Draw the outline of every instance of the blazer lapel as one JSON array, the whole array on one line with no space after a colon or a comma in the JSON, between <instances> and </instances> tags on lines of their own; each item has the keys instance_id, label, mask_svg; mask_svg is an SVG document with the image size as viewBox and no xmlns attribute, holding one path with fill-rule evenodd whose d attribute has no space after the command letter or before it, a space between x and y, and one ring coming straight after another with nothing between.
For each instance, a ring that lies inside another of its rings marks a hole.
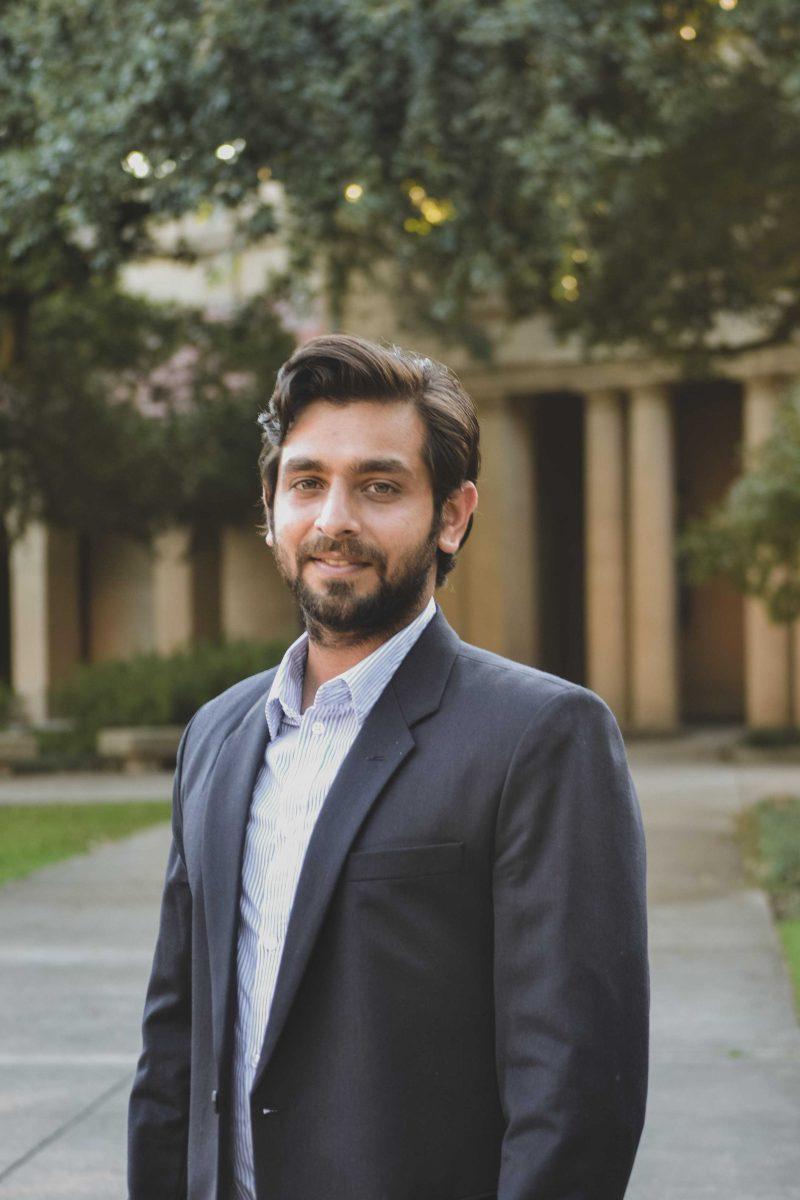
<instances>
[{"instance_id":1,"label":"blazer lapel","mask_svg":"<svg viewBox=\"0 0 800 1200\"><path fill-rule=\"evenodd\" d=\"M336 776L318 818L304 860L291 913L273 999L254 1086L266 1068L281 1033L316 940L350 845L378 796L415 744L409 726L438 707L460 641L439 610L404 660L371 711Z\"/></svg>"},{"instance_id":2,"label":"blazer lapel","mask_svg":"<svg viewBox=\"0 0 800 1200\"><path fill-rule=\"evenodd\" d=\"M255 780L262 765L269 733L264 711L264 700L273 679L268 675L263 693L228 735L222 745L206 786L206 809L203 846L203 894L209 949L215 1051L219 1063L222 1059L229 1022L233 972L235 968L242 860L245 834Z\"/></svg>"}]
</instances>

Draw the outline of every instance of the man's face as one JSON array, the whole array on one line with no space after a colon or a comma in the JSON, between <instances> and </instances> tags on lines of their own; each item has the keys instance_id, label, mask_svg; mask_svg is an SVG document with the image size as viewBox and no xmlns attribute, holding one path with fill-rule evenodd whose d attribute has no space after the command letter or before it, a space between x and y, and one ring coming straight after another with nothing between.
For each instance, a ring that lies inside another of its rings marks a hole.
<instances>
[{"instance_id":1,"label":"man's face","mask_svg":"<svg viewBox=\"0 0 800 1200\"><path fill-rule=\"evenodd\" d=\"M321 640L326 633L345 634L363 640L401 628L433 591L439 528L434 516L431 481L423 456L425 427L412 402L359 401L340 405L318 400L305 409L283 442L274 499L272 541L279 570L297 598L311 635Z\"/></svg>"}]
</instances>

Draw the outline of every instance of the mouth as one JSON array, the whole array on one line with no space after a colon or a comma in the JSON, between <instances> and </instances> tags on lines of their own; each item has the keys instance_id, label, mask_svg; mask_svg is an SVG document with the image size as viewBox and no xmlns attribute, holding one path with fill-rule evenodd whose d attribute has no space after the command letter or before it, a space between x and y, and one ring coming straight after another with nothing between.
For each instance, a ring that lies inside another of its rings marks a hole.
<instances>
[{"instance_id":1,"label":"mouth","mask_svg":"<svg viewBox=\"0 0 800 1200\"><path fill-rule=\"evenodd\" d=\"M326 556L324 557L312 557L308 560L324 575L338 577L354 574L371 565L366 562L344 558L340 556Z\"/></svg>"}]
</instances>

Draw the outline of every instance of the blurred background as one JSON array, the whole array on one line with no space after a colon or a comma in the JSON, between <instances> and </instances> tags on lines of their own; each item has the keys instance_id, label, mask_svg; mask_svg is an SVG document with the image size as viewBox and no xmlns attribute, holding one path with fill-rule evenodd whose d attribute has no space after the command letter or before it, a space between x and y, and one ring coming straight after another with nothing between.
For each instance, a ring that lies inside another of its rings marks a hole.
<instances>
[{"instance_id":1,"label":"blurred background","mask_svg":"<svg viewBox=\"0 0 800 1200\"><path fill-rule=\"evenodd\" d=\"M21 824L12 838L41 840L48 802L137 801L129 822L9 854L4 879L164 816L165 776L182 725L203 700L278 659L300 626L259 533L258 414L294 345L336 329L408 346L449 363L479 406L484 461L475 529L438 601L462 638L589 686L606 699L629 738L647 819L670 845L655 861L655 904L769 892L792 969L800 980L800 754L800 31L796 0L427 0L126 0L6 1L0 37L0 766L10 773L3 803ZM800 1115L800 1052L786 972L765 906L761 918L764 978L752 964L718 979L708 1014L751 973L754 1013L766 994L783 995L778 1043L759 1028L730 1036L795 1066L771 1095L782 1120L764 1118L751 1158L731 1158L723 1138L716 1170L727 1191L698 1190L700 1173L669 1189L669 1147L653 1151L638 1196L782 1200L800 1177L796 1148L781 1122ZM746 1173L779 1125L775 1181ZM704 1107L756 1087L724 1078ZM5 1168L18 1196L51 1193L24 1189L12 1150ZM135 785L111 781L124 766L150 772ZM686 989L674 979L668 1008Z\"/></svg>"}]
</instances>

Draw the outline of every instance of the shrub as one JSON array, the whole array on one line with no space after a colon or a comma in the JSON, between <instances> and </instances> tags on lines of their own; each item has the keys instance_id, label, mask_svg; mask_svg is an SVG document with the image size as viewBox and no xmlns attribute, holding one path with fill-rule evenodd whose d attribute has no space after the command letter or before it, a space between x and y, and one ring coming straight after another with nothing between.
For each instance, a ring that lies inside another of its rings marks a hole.
<instances>
[{"instance_id":1,"label":"shrub","mask_svg":"<svg viewBox=\"0 0 800 1200\"><path fill-rule=\"evenodd\" d=\"M766 797L743 813L740 822L748 864L757 881L769 894L775 911L779 918L800 918L800 797L789 795Z\"/></svg>"},{"instance_id":2,"label":"shrub","mask_svg":"<svg viewBox=\"0 0 800 1200\"><path fill-rule=\"evenodd\" d=\"M796 746L800 745L800 729L793 727L774 727L754 728L747 731L743 738L744 744L752 747L770 749Z\"/></svg>"},{"instance_id":3,"label":"shrub","mask_svg":"<svg viewBox=\"0 0 800 1200\"><path fill-rule=\"evenodd\" d=\"M126 661L112 661L81 666L66 680L51 690L51 712L74 721L74 729L69 738L71 750L82 752L92 751L99 728L117 726L184 725L201 705L237 681L277 664L285 651L286 642L237 642L226 643L199 643L187 650L167 656L152 654L138 655Z\"/></svg>"}]
</instances>

